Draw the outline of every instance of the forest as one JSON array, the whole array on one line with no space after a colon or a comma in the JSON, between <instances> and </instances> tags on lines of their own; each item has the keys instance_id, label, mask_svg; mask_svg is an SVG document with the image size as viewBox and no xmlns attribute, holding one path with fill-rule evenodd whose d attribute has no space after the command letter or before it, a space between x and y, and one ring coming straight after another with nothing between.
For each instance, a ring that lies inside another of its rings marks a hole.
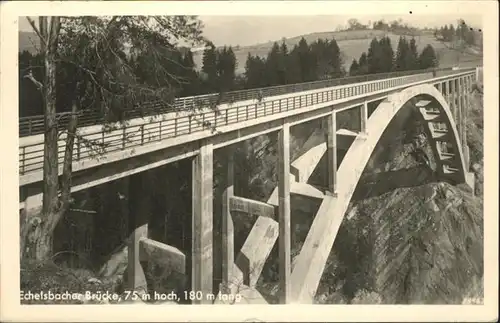
<instances>
[{"instance_id":1,"label":"forest","mask_svg":"<svg viewBox=\"0 0 500 323\"><path fill-rule=\"evenodd\" d=\"M44 41L38 54L19 52L19 117L44 114L56 126L46 134L49 155L54 152L49 140L56 138L59 131L66 131L74 139L78 122L76 111L93 110L105 116L111 114L119 116L127 109L133 109L150 100L162 100L168 105L176 97L313 81L348 76L432 68L440 65L431 45L419 50L411 37L401 36L395 52L388 37L374 38L365 52L352 62L348 71L342 68L342 50L334 39L320 39L309 44L303 38L293 49L276 41L265 58L248 55L244 75L235 75L236 61L232 46L217 47L202 35L202 23L195 17L167 17L159 18L143 17L89 17L53 18L50 24L42 19L37 33ZM481 99L479 95L467 128L473 167L478 179L475 198L463 188L441 183L429 183L427 171L419 175L423 178L418 186L385 192L361 191L348 210L349 220L342 226L329 258L316 299L317 303L439 303L461 303L466 295L482 296L482 140ZM69 196L71 168L64 168L63 181L54 180L54 163L44 164L44 189L49 196L38 214L21 214L21 290L48 290L123 289L123 266L115 271L105 269L110 257L121 254L130 229L128 217L134 209L151 214L150 237L176 247L190 256L191 166L187 160L146 172L147 183L140 187L150 200L146 205L138 206L129 196L129 187L137 178L121 179ZM233 154L237 164L235 190L237 195L263 201L276 184L276 135L270 134L241 143L234 152L223 150L214 156L214 214L219 212L227 155ZM380 144L390 148L384 161L373 156L372 166L392 173L416 163L403 153L419 125L409 123L402 138ZM271 303L276 296L277 250L273 250L258 285ZM303 213L295 217L292 257L298 252L311 218ZM318 125L309 122L293 131L290 151L295 155L304 141ZM173 280L149 263L148 278L152 289L168 289ZM195 70L191 49L178 43L179 38L187 39L195 46L204 45L203 64L200 71ZM66 130L57 128L55 111L70 113L73 121ZM238 225L240 234L235 234L237 250L253 223L244 222ZM100 284L90 283L98 276Z\"/></svg>"}]
</instances>

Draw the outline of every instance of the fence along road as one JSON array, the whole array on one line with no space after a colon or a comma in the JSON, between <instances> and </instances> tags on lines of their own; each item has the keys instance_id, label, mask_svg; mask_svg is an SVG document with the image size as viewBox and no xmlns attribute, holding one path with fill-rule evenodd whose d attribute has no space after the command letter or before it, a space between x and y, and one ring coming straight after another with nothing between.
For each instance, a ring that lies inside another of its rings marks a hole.
<instances>
[{"instance_id":1,"label":"fence along road","mask_svg":"<svg viewBox=\"0 0 500 323\"><path fill-rule=\"evenodd\" d=\"M343 85L397 77L422 73L426 70L418 70L416 71L406 71L374 74L316 81L312 82L301 83L269 87L227 92L220 95L216 93L194 96L177 98L171 103L159 101L145 103L138 109L124 111L123 119L130 119L166 113L175 111L192 110L195 108L210 107L218 104L226 103L231 104L239 101L256 100L261 92L263 97L268 97L291 93ZM44 130L44 115L34 115L36 116L23 117L19 118L19 136L22 137L43 134ZM81 112L79 119L79 127L94 125L104 123L104 119L99 112L91 110L86 110ZM58 125L61 129L66 128L69 118L68 113L57 113ZM436 73L440 73L451 70L451 68L444 68L440 69L435 69Z\"/></svg>"},{"instance_id":2,"label":"fence along road","mask_svg":"<svg viewBox=\"0 0 500 323\"><path fill-rule=\"evenodd\" d=\"M232 125L242 122L284 112L324 103L330 103L334 105L336 100L343 100L353 97L402 86L408 86L421 82L431 80L437 76L436 72L425 71L418 74L408 74L404 76L339 86L292 92L297 95L287 94L267 97L260 103L248 100L222 104L215 110L206 108L201 111L189 111L169 113L154 117L134 119L124 125L119 124L112 130L103 131L102 125L80 128L78 132L82 139L75 140L74 154L73 158L75 162L87 160L98 156L102 157L114 152L128 150L135 147L153 143L163 140L187 135L213 128L216 132L217 127ZM43 135L37 135L20 138L19 156L20 160L19 166L20 176L41 171L43 166ZM64 156L65 135L60 136L58 153L60 164ZM469 70L439 70L439 75L449 75L462 74ZM316 83L327 84L327 82L321 81ZM304 84L305 88L312 85ZM89 141L95 142L90 146ZM278 89L276 93L283 90Z\"/></svg>"}]
</instances>

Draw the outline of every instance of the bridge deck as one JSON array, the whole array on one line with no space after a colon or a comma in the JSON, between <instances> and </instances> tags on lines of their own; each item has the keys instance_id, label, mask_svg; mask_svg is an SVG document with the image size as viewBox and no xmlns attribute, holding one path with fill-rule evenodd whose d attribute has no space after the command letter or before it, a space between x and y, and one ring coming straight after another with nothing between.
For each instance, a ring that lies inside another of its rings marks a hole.
<instances>
[{"instance_id":1,"label":"bridge deck","mask_svg":"<svg viewBox=\"0 0 500 323\"><path fill-rule=\"evenodd\" d=\"M247 127L250 121L261 123L270 122L268 117L294 113L303 113L304 108L314 109L336 104L361 96L369 96L375 93L399 89L435 79L436 82L447 77L457 77L471 71L443 71L441 77L435 78L432 72L428 72L386 79L284 94L265 98L262 102L249 100L220 104L216 110L207 108L196 111L187 111L173 112L154 117L130 119L125 125L118 124L112 125L111 130L104 131L102 125L78 128L79 137L75 142L73 159L75 164L74 171L100 164L119 160L165 148L165 144L172 146L187 142L192 138L197 140L233 130ZM20 158L19 169L21 177L21 185L40 180L43 163L43 134L20 138L19 156ZM59 159L61 164L64 154L64 145L65 135L61 134L59 145ZM102 160L95 163L96 158ZM193 136L195 133L202 136Z\"/></svg>"}]
</instances>

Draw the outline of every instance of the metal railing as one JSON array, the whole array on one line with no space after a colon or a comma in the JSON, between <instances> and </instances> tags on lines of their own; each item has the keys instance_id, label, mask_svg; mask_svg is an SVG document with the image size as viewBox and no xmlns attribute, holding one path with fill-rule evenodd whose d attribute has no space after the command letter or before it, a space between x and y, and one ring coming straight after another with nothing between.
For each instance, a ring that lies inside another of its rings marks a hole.
<instances>
[{"instance_id":1,"label":"metal railing","mask_svg":"<svg viewBox=\"0 0 500 323\"><path fill-rule=\"evenodd\" d=\"M203 112L196 112L168 119L153 120L144 124L124 125L109 131L92 129L80 135L75 141L73 161L79 161L93 157L97 154L102 155L164 140L203 131L216 129L221 126L225 126L266 116L324 103L331 103L335 101L382 90L386 90L395 87L430 80L436 77L435 73L427 73L410 75L397 78L385 79L378 82L368 82L353 84L349 86L334 87L321 91L268 100L258 103L254 103ZM19 169L21 175L26 173L40 171L43 166L43 139L33 143L19 146ZM59 142L58 157L61 164L64 156L65 144L63 137ZM465 70L460 71L445 71L439 76L454 75L464 75Z\"/></svg>"},{"instance_id":2,"label":"metal railing","mask_svg":"<svg viewBox=\"0 0 500 323\"><path fill-rule=\"evenodd\" d=\"M427 72L426 70L414 70L412 71L407 71L373 74L333 79L329 79L311 82L293 84L228 92L220 94L216 93L195 96L176 98L171 106L161 101L157 101L144 103L140 109L132 109L127 111L123 111L123 119L127 120L134 118L144 117L176 111L191 110L195 108L211 107L217 104L234 103L239 101L254 100L258 98L261 93L263 97L267 97L318 89L322 88L349 84L403 76L419 74ZM24 137L32 135L40 134L44 132L44 115L37 115L35 116L25 117L19 118L19 136ZM104 122L105 120L98 111L92 110L81 111L79 118L79 127L93 125ZM59 113L57 117L58 121L58 127L62 128L66 128L70 116L66 113ZM440 69L435 69L436 72L451 71L451 68L442 68Z\"/></svg>"}]
</instances>

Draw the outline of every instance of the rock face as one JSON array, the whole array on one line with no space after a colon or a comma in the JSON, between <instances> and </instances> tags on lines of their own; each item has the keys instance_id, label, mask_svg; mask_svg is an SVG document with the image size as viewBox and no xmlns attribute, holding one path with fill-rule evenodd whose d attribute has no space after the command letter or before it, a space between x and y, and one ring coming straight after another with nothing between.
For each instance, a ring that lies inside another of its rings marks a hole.
<instances>
[{"instance_id":1,"label":"rock face","mask_svg":"<svg viewBox=\"0 0 500 323\"><path fill-rule=\"evenodd\" d=\"M122 276L125 271L127 266L128 256L128 250L126 245L122 245L116 252L112 254L107 262L103 265L98 273L99 277L108 278L114 276Z\"/></svg>"}]
</instances>

